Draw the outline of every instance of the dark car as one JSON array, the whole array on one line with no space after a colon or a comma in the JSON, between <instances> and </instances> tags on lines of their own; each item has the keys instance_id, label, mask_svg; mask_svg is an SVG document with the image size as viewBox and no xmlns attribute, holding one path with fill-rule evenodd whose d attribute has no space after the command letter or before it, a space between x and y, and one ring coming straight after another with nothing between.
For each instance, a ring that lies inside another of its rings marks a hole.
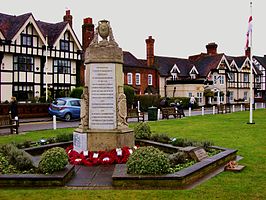
<instances>
[{"instance_id":1,"label":"dark car","mask_svg":"<svg viewBox=\"0 0 266 200\"><path fill-rule=\"evenodd\" d=\"M73 119L76 119L80 118L80 101L82 100L75 98L66 97L62 98L58 98L52 103L51 104L49 108L49 115L53 116L54 115L58 118L65 119L63 120L69 121Z\"/></svg>"}]
</instances>

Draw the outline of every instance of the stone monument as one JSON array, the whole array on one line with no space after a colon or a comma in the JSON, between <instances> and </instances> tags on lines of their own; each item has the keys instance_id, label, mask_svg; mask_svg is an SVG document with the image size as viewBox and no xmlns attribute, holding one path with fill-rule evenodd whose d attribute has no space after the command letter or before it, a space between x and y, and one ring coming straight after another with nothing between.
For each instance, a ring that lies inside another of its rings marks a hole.
<instances>
[{"instance_id":1,"label":"stone monument","mask_svg":"<svg viewBox=\"0 0 266 200\"><path fill-rule=\"evenodd\" d=\"M105 20L100 20L96 29L93 41L87 49L85 54L86 76L86 81L82 97L81 114L81 123L74 133L74 149L82 151L87 150L91 151L108 150L115 148L127 146L132 148L134 145L134 134L132 130L128 128L128 125L126 121L127 114L126 99L123 89L124 82L123 71L123 54L122 50L115 41L109 21ZM103 39L99 41L99 35ZM80 145L75 148L75 144ZM84 148L86 145L87 149Z\"/></svg>"}]
</instances>

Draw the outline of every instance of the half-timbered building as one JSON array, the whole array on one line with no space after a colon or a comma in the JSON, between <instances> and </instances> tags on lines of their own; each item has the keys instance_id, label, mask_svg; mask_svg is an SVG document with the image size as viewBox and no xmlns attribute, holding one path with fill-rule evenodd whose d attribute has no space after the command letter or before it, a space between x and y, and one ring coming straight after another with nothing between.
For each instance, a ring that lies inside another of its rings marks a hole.
<instances>
[{"instance_id":1,"label":"half-timbered building","mask_svg":"<svg viewBox=\"0 0 266 200\"><path fill-rule=\"evenodd\" d=\"M18 101L26 101L34 99L36 97L40 97L45 95L46 85L51 93L52 98L66 94L79 83L79 71L81 63L81 46L72 28L72 17L69 10L65 14L63 22L53 23L49 23L40 21L36 21L31 13L15 16L0 13L0 97L1 101L9 100L11 96L16 96Z\"/></svg>"}]
</instances>

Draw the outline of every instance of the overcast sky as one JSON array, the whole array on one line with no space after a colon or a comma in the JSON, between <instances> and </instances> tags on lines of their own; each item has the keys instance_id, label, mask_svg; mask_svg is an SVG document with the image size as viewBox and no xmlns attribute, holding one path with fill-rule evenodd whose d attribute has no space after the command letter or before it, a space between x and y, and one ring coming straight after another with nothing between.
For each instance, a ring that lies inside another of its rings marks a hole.
<instances>
[{"instance_id":1,"label":"overcast sky","mask_svg":"<svg viewBox=\"0 0 266 200\"><path fill-rule=\"evenodd\" d=\"M36 20L40 20L48 22L61 22L66 9L70 9L73 17L74 30L81 42L81 27L83 22L83 18L89 17L93 17L93 23L97 24L99 20L105 19L109 20L113 29L114 36L120 47L124 50L129 51L139 58L146 58L145 39L151 34L155 40L155 54L163 56L186 57L190 55L206 51L205 45L210 42L216 42L218 45L218 52L222 52L230 55L243 55L246 41L246 34L248 26L248 20L250 13L249 0L166 0L162 1L158 0L57 0L0 0L0 12L13 15L17 15L32 12ZM258 55L262 55L266 54L266 0L253 0L253 44L254 54Z\"/></svg>"}]
</instances>

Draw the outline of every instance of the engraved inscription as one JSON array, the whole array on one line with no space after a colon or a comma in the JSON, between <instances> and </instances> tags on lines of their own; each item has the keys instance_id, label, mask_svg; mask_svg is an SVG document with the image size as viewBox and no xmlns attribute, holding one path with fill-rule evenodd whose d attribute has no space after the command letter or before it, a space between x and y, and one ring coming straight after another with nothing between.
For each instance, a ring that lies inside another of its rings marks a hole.
<instances>
[{"instance_id":1,"label":"engraved inscription","mask_svg":"<svg viewBox=\"0 0 266 200\"><path fill-rule=\"evenodd\" d=\"M115 73L115 64L107 63L99 63L97 64L89 64L90 75L89 84L90 89L89 93L90 97L89 108L89 129L116 129L116 96Z\"/></svg>"},{"instance_id":2,"label":"engraved inscription","mask_svg":"<svg viewBox=\"0 0 266 200\"><path fill-rule=\"evenodd\" d=\"M195 155L198 161L200 161L208 157L207 153L206 152L203 148L199 148L201 149L194 150Z\"/></svg>"}]
</instances>

